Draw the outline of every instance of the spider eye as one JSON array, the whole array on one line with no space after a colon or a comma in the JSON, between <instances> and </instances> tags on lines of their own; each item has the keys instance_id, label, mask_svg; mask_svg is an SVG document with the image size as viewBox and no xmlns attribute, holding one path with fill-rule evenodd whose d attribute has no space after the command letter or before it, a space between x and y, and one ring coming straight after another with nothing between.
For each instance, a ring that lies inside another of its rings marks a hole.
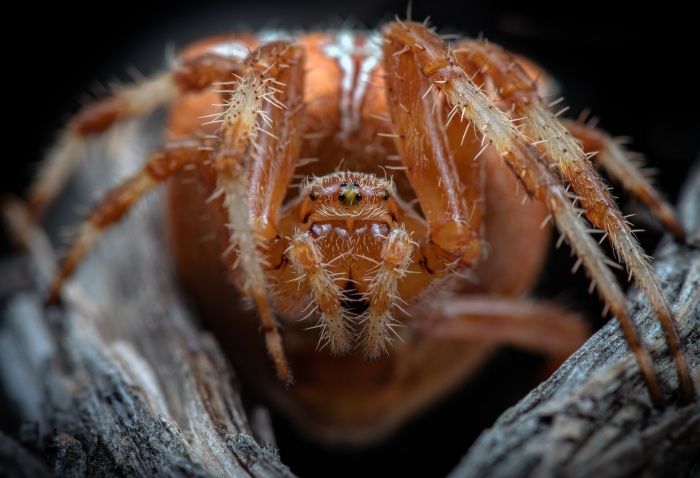
<instances>
[{"instance_id":1,"label":"spider eye","mask_svg":"<svg viewBox=\"0 0 700 478\"><path fill-rule=\"evenodd\" d=\"M356 183L352 183L344 182L341 186L338 197L339 201L346 206L352 206L358 203L362 198L360 192L359 187L356 187Z\"/></svg>"},{"instance_id":2,"label":"spider eye","mask_svg":"<svg viewBox=\"0 0 700 478\"><path fill-rule=\"evenodd\" d=\"M313 201L315 201L316 200L318 196L317 193L312 191L312 192L309 193L308 197Z\"/></svg>"},{"instance_id":3,"label":"spider eye","mask_svg":"<svg viewBox=\"0 0 700 478\"><path fill-rule=\"evenodd\" d=\"M354 187L359 189L359 184L357 182L353 182L353 185Z\"/></svg>"},{"instance_id":4,"label":"spider eye","mask_svg":"<svg viewBox=\"0 0 700 478\"><path fill-rule=\"evenodd\" d=\"M382 194L382 199L386 201L387 200L388 200L390 196L388 192L387 191L383 191Z\"/></svg>"}]
</instances>

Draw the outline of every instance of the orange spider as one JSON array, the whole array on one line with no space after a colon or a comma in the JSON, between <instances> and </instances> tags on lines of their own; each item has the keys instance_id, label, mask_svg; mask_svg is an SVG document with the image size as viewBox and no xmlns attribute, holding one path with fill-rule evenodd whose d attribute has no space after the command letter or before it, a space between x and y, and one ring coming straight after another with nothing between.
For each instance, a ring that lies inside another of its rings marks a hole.
<instances>
[{"instance_id":1,"label":"orange spider","mask_svg":"<svg viewBox=\"0 0 700 478\"><path fill-rule=\"evenodd\" d=\"M462 39L449 46L425 24L395 21L375 33L342 31L288 35L264 33L257 36L235 35L204 40L185 49L173 69L88 106L73 118L30 193L37 213L55 196L75 165L76 149L89 136L99 134L121 119L143 115L172 102L166 146L153 154L143 168L100 201L81 227L52 286L49 300L58 301L63 285L106 228L120 219L136 201L162 182L168 181L168 220L173 255L184 284L229 349L243 377L307 431L331 440L364 440L384 435L416 411L451 389L476 369L496 343L509 343L563 359L585 340L587 328L577 317L554 306L521 298L534 286L549 244L548 219L552 219L589 273L603 300L617 317L634 352L654 403L660 406L663 396L648 353L640 342L623 293L581 213L607 237L653 306L673 354L684 400L693 400L694 387L669 308L647 259L591 159L647 204L678 238L684 236L672 210L605 132L557 118L542 98L543 81L530 80L538 68L488 42ZM280 380L295 387L278 387L264 360L265 349ZM241 296L253 299L254 311L241 306ZM303 178L298 190L289 187L295 177ZM522 202L519 184L531 200ZM201 242L214 232L216 241Z\"/></svg>"}]
</instances>

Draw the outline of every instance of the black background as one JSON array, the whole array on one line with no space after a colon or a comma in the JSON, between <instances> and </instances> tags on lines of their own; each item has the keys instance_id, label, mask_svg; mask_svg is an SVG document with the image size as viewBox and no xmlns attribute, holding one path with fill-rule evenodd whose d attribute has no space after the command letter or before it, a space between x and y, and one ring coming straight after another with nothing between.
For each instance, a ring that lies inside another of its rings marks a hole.
<instances>
[{"instance_id":1,"label":"black background","mask_svg":"<svg viewBox=\"0 0 700 478\"><path fill-rule=\"evenodd\" d=\"M614 5L612 1L543 3L480 0L458 2L414 1L413 17L420 20L430 14L433 24L448 32L459 31L474 36L482 33L489 39L536 59L560 81L573 117L588 106L610 133L634 137L633 148L644 153L651 165L659 169L658 185L674 200L692 162L700 150L700 128L697 73L692 73L698 59L697 27L691 24L694 15L674 3L662 2L650 7ZM48 6L20 5L4 18L20 30L12 33L6 29L2 59L6 98L4 144L0 190L23 193L35 162L41 157L61 126L100 81L128 80L127 69L131 66L148 75L164 66L166 46L178 47L208 34L272 27L313 28L349 25L371 27L406 11L405 1L356 1L324 4L280 2L138 2L103 2L82 6L68 6L60 2ZM422 419L403 430L396 439L383 446L361 451L323 449L301 440L280 418L275 418L283 460L302 476L351 476L404 475L441 476L451 469L479 431L490 424L496 414L532 386L538 375L521 364L537 365L538 359L513 351L504 351L480 378ZM585 295L587 282L580 273L573 277L567 272L572 263L565 251L559 251L549 262L539 294L554 296L569 306L589 310L593 321L601 306ZM651 249L659 234L642 234L644 245Z\"/></svg>"}]
</instances>

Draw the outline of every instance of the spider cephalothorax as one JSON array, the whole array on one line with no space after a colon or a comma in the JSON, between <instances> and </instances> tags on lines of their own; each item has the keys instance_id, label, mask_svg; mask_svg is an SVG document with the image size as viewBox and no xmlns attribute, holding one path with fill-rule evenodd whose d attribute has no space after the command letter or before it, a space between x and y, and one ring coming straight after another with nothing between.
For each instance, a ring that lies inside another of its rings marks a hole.
<instances>
[{"instance_id":1,"label":"spider cephalothorax","mask_svg":"<svg viewBox=\"0 0 700 478\"><path fill-rule=\"evenodd\" d=\"M589 273L603 299L622 324L655 404L663 400L648 351L641 345L624 296L591 232L591 227L602 230L648 299L662 324L677 367L682 395L690 401L695 391L670 310L645 255L592 161L596 162L646 204L678 238L684 235L672 211L615 141L592 126L561 120L550 110L539 82L527 74L538 67L488 42L460 38L451 45L422 23L395 21L376 33L344 31L291 34L235 35L204 40L185 49L174 69L85 108L72 122L33 189L32 202L39 210L55 195L73 165L76 146L123 118L144 114L163 104L174 103L168 127L168 145L152 155L147 164L97 205L72 246L51 290L52 300L105 228L117 221L145 193L169 178L169 218L173 253L182 279L207 314L220 316L222 336L231 331L232 353L244 367L261 361L246 333L245 311L228 298L236 294L223 278L221 258L239 293L252 299L279 380L291 382L288 354L297 371L297 386L287 393L269 385L269 373L250 374L267 395L308 430L354 430L374 436L393 427L414 410L447 391L473 370L486 344L509 342L561 358L574 349L587 334L581 322L550 304L535 304L520 297L533 287L548 243L547 222L552 219ZM334 356L317 350L315 337L302 322L307 316L317 319L321 341ZM382 356L399 322L408 326L386 356ZM294 177L305 178L298 196L288 192ZM284 322L287 347L283 346L277 320ZM203 245L201 237L219 237L219 241ZM450 279L451 296L439 287ZM474 280L462 282L460 273L467 271Z\"/></svg>"},{"instance_id":2,"label":"spider cephalothorax","mask_svg":"<svg viewBox=\"0 0 700 478\"><path fill-rule=\"evenodd\" d=\"M398 283L405 275L411 260L413 244L403 226L393 183L370 174L345 172L310 179L303 185L298 213L301 230L296 232L288 254L292 259L299 281L309 280L314 287L308 264L323 263L326 267L321 279L326 282L317 289L331 290L341 298L337 305L327 306L317 304L321 311L321 339L328 342L333 352L347 352L352 344L352 335L347 331L355 320L361 322L360 340L368 357L375 358L391 339L393 328L392 307L399 292ZM325 294L312 293L313 299L324 301ZM316 248L306 249L307 237L311 238ZM303 257L308 252L318 254L318 258ZM363 311L357 318L353 312L359 308ZM331 309L336 316L330 316L323 309ZM390 270L382 265L391 264Z\"/></svg>"},{"instance_id":3,"label":"spider cephalothorax","mask_svg":"<svg viewBox=\"0 0 700 478\"><path fill-rule=\"evenodd\" d=\"M392 181L364 173L342 172L319 177L313 177L305 181L301 191L301 202L299 213L302 224L309 225L309 230L314 230L314 225L338 222L344 222L348 233L354 231L357 225L365 225L369 223L385 224L384 237L390 228L397 226L399 211L396 201L396 192Z\"/></svg>"}]
</instances>

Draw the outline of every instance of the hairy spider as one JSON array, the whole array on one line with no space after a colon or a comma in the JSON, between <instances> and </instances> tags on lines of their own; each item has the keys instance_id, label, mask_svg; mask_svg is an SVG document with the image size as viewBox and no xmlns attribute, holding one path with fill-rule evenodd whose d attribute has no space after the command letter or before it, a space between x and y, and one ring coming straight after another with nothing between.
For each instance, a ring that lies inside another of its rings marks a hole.
<instances>
[{"instance_id":1,"label":"hairy spider","mask_svg":"<svg viewBox=\"0 0 700 478\"><path fill-rule=\"evenodd\" d=\"M424 24L396 20L375 33L348 31L224 36L205 40L187 47L172 69L85 107L69 124L30 192L37 214L54 198L76 165L77 150L87 137L101 133L120 120L145 114L172 103L166 146L154 153L142 169L101 199L84 222L52 285L49 300L58 301L63 285L106 228L118 221L147 192L168 179L168 215L172 251L182 279L205 313L226 322L238 363L266 395L308 431L331 438L379 436L465 378L494 343L510 343L563 359L587 337L587 327L574 315L555 306L521 298L534 285L548 246L548 219L554 222L588 272L601 297L620 322L646 382L652 401L659 406L664 399L648 352L640 342L623 293L581 213L610 240L615 251L648 298L666 334L685 400L693 400L694 388L671 314L646 256L594 165L599 165L647 205L678 238L684 237L673 211L630 160L620 144L592 126L558 119L543 98L546 81L535 65L485 41L459 39L449 45ZM292 383L292 363L297 384L288 390L275 386L273 374L262 368L256 318L261 323L266 348L280 382ZM252 299L254 311L239 307L240 295ZM301 178L298 191L289 187L295 178ZM201 242L214 232L218 240ZM284 325L284 344L278 321Z\"/></svg>"}]
</instances>

